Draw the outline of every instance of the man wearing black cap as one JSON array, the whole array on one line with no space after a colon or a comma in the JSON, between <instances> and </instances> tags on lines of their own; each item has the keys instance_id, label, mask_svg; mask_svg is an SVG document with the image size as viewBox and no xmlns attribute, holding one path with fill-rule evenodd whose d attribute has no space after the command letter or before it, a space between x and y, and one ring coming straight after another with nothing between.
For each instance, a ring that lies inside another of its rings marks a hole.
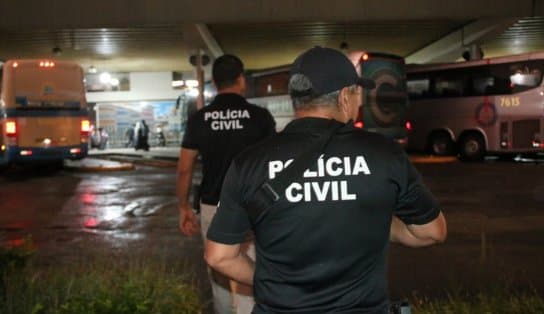
<instances>
[{"instance_id":1,"label":"man wearing black cap","mask_svg":"<svg viewBox=\"0 0 544 314\"><path fill-rule=\"evenodd\" d=\"M352 122L357 116L362 100L363 89L374 88L374 82L358 78L354 67L342 53L332 49L315 47L300 55L292 65L289 86L296 117L282 132L245 151L234 159L226 175L217 213L208 231L205 257L210 266L238 281L254 285L255 306L252 313L388 313L386 273L386 259L389 240L413 247L425 246L444 241L446 236L446 223L435 199L421 181L419 175L401 148L381 135L354 128ZM255 265L239 248L249 230L254 230L257 253Z\"/></svg>"}]
</instances>

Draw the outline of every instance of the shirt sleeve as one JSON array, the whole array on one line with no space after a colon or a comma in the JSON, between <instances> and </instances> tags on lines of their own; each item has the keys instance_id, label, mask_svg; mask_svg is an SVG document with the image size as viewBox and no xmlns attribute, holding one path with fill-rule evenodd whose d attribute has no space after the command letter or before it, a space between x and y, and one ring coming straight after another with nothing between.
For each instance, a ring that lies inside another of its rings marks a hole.
<instances>
[{"instance_id":1,"label":"shirt sleeve","mask_svg":"<svg viewBox=\"0 0 544 314\"><path fill-rule=\"evenodd\" d=\"M276 133L276 124L275 120L268 109L264 108L265 116L265 137L267 137Z\"/></svg>"},{"instance_id":2,"label":"shirt sleeve","mask_svg":"<svg viewBox=\"0 0 544 314\"><path fill-rule=\"evenodd\" d=\"M397 217L407 224L423 225L432 221L439 215L440 211L438 202L421 180L421 176L410 161L407 155L401 150L397 155L394 164L392 175L393 175L393 180L398 187L398 191L396 207L394 213Z\"/></svg>"},{"instance_id":3,"label":"shirt sleeve","mask_svg":"<svg viewBox=\"0 0 544 314\"><path fill-rule=\"evenodd\" d=\"M247 234L251 227L249 217L242 203L242 198L241 179L235 163L233 160L226 174L223 184L217 211L212 221L207 233L207 239L224 244L237 244L245 241Z\"/></svg>"},{"instance_id":4,"label":"shirt sleeve","mask_svg":"<svg viewBox=\"0 0 544 314\"><path fill-rule=\"evenodd\" d=\"M184 148L193 149L199 149L198 124L199 119L200 115L198 111L188 119L187 124L183 138L181 146Z\"/></svg>"}]
</instances>

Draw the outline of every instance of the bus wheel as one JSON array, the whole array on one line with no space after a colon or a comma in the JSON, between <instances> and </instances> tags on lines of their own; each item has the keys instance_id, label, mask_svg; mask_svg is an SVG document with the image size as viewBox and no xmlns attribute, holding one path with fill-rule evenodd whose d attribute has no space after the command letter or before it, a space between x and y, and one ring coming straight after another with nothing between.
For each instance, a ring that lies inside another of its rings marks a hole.
<instances>
[{"instance_id":1,"label":"bus wheel","mask_svg":"<svg viewBox=\"0 0 544 314\"><path fill-rule=\"evenodd\" d=\"M474 162L483 160L486 151L483 137L479 134L475 133L471 133L464 136L460 139L459 144L460 159L463 161Z\"/></svg>"},{"instance_id":2,"label":"bus wheel","mask_svg":"<svg viewBox=\"0 0 544 314\"><path fill-rule=\"evenodd\" d=\"M451 138L448 133L444 132L436 132L431 135L429 140L428 149L431 154L439 156L443 156L452 155L454 151L454 144Z\"/></svg>"}]
</instances>

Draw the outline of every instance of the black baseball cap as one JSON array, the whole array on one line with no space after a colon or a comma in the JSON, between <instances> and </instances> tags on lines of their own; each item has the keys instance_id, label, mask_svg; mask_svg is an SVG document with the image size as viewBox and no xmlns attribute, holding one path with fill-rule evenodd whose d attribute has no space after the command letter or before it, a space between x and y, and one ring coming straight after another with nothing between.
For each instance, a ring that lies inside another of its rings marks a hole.
<instances>
[{"instance_id":1,"label":"black baseball cap","mask_svg":"<svg viewBox=\"0 0 544 314\"><path fill-rule=\"evenodd\" d=\"M290 75L292 77L297 74L305 76L311 84L307 89L301 90L289 88L289 91L292 96L312 96L317 97L329 93L340 90L345 87L357 84L367 89L371 89L375 88L375 83L373 80L359 77L354 65L351 62L342 52L334 49L317 46L308 50L296 58L291 68Z\"/></svg>"}]
</instances>

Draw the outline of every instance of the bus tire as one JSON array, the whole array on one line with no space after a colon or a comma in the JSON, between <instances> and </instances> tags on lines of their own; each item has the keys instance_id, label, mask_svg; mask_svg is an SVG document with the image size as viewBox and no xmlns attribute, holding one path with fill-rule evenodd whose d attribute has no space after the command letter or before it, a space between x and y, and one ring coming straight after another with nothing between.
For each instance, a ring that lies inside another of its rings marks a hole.
<instances>
[{"instance_id":1,"label":"bus tire","mask_svg":"<svg viewBox=\"0 0 544 314\"><path fill-rule=\"evenodd\" d=\"M433 155L442 156L453 155L455 146L453 141L448 133L444 131L439 131L437 132L433 132L430 137L428 143L428 152Z\"/></svg>"},{"instance_id":2,"label":"bus tire","mask_svg":"<svg viewBox=\"0 0 544 314\"><path fill-rule=\"evenodd\" d=\"M484 139L482 135L478 133L469 133L462 136L459 141L459 146L460 160L468 162L476 162L483 161L486 152L485 143Z\"/></svg>"}]
</instances>

